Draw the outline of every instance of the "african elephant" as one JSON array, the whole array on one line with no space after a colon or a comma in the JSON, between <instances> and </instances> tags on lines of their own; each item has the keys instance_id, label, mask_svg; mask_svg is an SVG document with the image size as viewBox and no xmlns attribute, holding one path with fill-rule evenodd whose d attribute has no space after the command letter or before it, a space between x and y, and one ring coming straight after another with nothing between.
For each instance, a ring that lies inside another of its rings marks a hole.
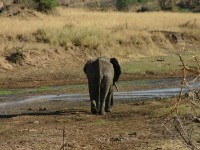
<instances>
[{"instance_id":1,"label":"african elephant","mask_svg":"<svg viewBox=\"0 0 200 150\"><path fill-rule=\"evenodd\" d=\"M85 65L83 70L87 76L88 80L89 91L91 104L91 112L94 114L98 114L96 113L103 115L106 113L104 112L110 112L113 104L113 86L115 82L117 82L121 73L121 68L119 64L117 59L115 58L100 57L98 58L93 60L89 60Z\"/></svg>"}]
</instances>

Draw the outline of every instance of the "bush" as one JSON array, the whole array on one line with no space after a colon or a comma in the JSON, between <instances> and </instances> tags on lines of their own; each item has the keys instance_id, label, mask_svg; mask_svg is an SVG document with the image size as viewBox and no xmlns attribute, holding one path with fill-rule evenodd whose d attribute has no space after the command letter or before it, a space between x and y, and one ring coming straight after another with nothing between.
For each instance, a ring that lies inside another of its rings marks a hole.
<instances>
[{"instance_id":1,"label":"bush","mask_svg":"<svg viewBox=\"0 0 200 150\"><path fill-rule=\"evenodd\" d=\"M57 5L57 1L55 0L36 0L37 3L38 1L38 8L36 8L40 11L46 11L54 9Z\"/></svg>"},{"instance_id":2,"label":"bush","mask_svg":"<svg viewBox=\"0 0 200 150\"><path fill-rule=\"evenodd\" d=\"M22 61L25 57L23 53L17 50L17 52L13 53L9 56L7 56L7 60L13 62L14 63L18 63Z\"/></svg>"},{"instance_id":3,"label":"bush","mask_svg":"<svg viewBox=\"0 0 200 150\"><path fill-rule=\"evenodd\" d=\"M25 7L35 9L39 11L47 12L48 11L54 9L57 5L57 0L15 0L14 3L19 4L20 4Z\"/></svg>"},{"instance_id":4,"label":"bush","mask_svg":"<svg viewBox=\"0 0 200 150\"><path fill-rule=\"evenodd\" d=\"M130 2L132 0L117 0L116 2L116 6L117 10L122 11L128 11L128 6L129 8Z\"/></svg>"},{"instance_id":5,"label":"bush","mask_svg":"<svg viewBox=\"0 0 200 150\"><path fill-rule=\"evenodd\" d=\"M140 3L144 3L148 1L149 0L117 0L116 2L116 6L117 10L122 11L128 11L130 6L134 4Z\"/></svg>"}]
</instances>

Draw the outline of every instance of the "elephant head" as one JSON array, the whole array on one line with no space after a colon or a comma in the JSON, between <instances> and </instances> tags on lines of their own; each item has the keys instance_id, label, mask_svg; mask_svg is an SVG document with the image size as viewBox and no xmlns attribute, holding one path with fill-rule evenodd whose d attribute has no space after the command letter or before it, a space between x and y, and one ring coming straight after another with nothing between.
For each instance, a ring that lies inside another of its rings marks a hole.
<instances>
[{"instance_id":1,"label":"elephant head","mask_svg":"<svg viewBox=\"0 0 200 150\"><path fill-rule=\"evenodd\" d=\"M87 76L88 80L89 90L91 105L91 112L94 114L98 113L101 114L105 114L105 110L107 112L111 111L111 108L113 104L113 88L114 82L117 82L121 73L121 69L117 59L115 58L100 57L98 58L93 60L89 60L85 65L83 70Z\"/></svg>"}]
</instances>

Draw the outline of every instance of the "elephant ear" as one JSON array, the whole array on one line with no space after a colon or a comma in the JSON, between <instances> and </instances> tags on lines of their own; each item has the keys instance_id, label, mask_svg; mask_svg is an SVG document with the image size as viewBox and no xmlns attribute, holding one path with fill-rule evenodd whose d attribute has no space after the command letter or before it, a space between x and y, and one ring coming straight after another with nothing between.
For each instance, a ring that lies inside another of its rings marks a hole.
<instances>
[{"instance_id":1,"label":"elephant ear","mask_svg":"<svg viewBox=\"0 0 200 150\"><path fill-rule=\"evenodd\" d=\"M114 71L114 77L113 82L117 82L121 73L121 68L117 59L115 58L111 58L110 61L113 65Z\"/></svg>"}]
</instances>

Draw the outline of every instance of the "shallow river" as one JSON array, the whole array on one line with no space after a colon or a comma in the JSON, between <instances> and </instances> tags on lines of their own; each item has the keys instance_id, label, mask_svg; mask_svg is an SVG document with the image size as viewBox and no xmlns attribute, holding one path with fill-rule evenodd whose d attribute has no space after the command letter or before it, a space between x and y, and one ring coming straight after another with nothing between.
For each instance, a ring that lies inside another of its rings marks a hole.
<instances>
[{"instance_id":1,"label":"shallow river","mask_svg":"<svg viewBox=\"0 0 200 150\"><path fill-rule=\"evenodd\" d=\"M114 99L117 100L141 100L156 99L160 99L177 96L179 94L180 90L180 81L182 80L175 78L167 78L169 79L164 79L146 80L140 81L142 80L132 81L128 81L119 83L119 86L134 86L132 85L141 86L148 85L148 89L136 90L122 91L118 92L114 92ZM8 108L13 105L21 105L25 103L39 102L43 101L88 101L90 96L86 93L82 93L80 94L62 94L58 95L54 94L50 95L45 95L31 96L12 98L15 97L14 95L10 96L3 97L7 99L8 100L0 101L0 109L3 109ZM194 84L191 84L190 87L191 89L195 88L200 87L200 83L199 81ZM186 92L190 89L186 88L185 87L184 92ZM156 87L162 87L160 88L152 88L150 87L155 87L156 84ZM58 87L53 87L56 88L60 88ZM31 90L29 89L24 89L27 90Z\"/></svg>"}]
</instances>

